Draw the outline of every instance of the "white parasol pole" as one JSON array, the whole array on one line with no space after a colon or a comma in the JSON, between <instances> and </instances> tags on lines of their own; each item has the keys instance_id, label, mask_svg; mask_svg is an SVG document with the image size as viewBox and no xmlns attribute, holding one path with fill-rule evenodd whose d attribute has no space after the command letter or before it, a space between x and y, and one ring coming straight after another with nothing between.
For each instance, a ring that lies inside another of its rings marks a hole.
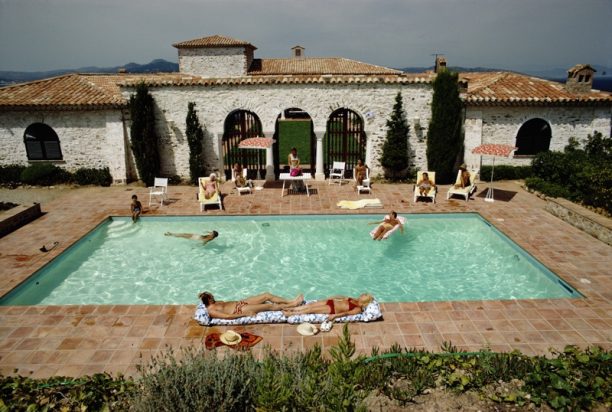
<instances>
[{"instance_id":1,"label":"white parasol pole","mask_svg":"<svg viewBox=\"0 0 612 412\"><path fill-rule=\"evenodd\" d=\"M488 188L486 196L484 200L487 202L494 202L493 178L494 172L495 156L493 156L493 162L491 174L491 179L489 188Z\"/></svg>"}]
</instances>

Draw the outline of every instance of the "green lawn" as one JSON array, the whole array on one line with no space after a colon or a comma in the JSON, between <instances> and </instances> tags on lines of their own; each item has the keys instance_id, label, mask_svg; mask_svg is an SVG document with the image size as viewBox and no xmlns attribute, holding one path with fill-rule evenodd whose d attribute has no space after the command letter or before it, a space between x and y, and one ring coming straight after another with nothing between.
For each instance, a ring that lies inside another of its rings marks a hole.
<instances>
[{"instance_id":1,"label":"green lawn","mask_svg":"<svg viewBox=\"0 0 612 412\"><path fill-rule=\"evenodd\" d=\"M310 152L311 130L311 125L310 120L281 120L278 125L279 129L279 149L280 163L285 164L287 160L287 157L292 147L297 149L301 164L306 165L310 164L311 160Z\"/></svg>"}]
</instances>

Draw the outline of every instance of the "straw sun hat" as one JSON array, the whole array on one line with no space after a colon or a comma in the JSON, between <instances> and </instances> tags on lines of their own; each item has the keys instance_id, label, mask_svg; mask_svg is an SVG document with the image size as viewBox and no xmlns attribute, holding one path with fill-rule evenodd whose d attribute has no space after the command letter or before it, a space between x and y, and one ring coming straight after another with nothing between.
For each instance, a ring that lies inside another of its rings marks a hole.
<instances>
[{"instance_id":1,"label":"straw sun hat","mask_svg":"<svg viewBox=\"0 0 612 412\"><path fill-rule=\"evenodd\" d=\"M299 333L304 336L311 336L315 335L318 331L317 327L314 325L310 323L301 323L297 328L298 333Z\"/></svg>"},{"instance_id":2,"label":"straw sun hat","mask_svg":"<svg viewBox=\"0 0 612 412\"><path fill-rule=\"evenodd\" d=\"M236 345L241 342L242 338L241 335L236 332L232 330L227 330L227 331L220 335L220 339L224 344L232 346L232 345Z\"/></svg>"}]
</instances>

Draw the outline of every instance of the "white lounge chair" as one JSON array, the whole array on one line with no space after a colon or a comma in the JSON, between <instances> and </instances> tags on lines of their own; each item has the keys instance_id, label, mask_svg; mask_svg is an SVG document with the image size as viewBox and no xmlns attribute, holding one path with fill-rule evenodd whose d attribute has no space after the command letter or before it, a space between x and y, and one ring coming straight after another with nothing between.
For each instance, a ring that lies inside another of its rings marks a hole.
<instances>
[{"instance_id":1,"label":"white lounge chair","mask_svg":"<svg viewBox=\"0 0 612 412\"><path fill-rule=\"evenodd\" d=\"M160 202L160 206L163 206L163 201L167 200L168 178L157 178L157 176L154 180L154 185L148 189L150 189L149 208L153 203L153 198L159 198Z\"/></svg>"},{"instance_id":2,"label":"white lounge chair","mask_svg":"<svg viewBox=\"0 0 612 412\"><path fill-rule=\"evenodd\" d=\"M216 191L214 195L210 198L206 200L205 193L205 188L210 179L209 177L200 177L198 180L198 186L199 188L198 197L200 204L200 210L205 211L207 205L214 205L218 206L220 210L223 210L222 197L220 192L219 185L218 181L215 181Z\"/></svg>"},{"instance_id":3,"label":"white lounge chair","mask_svg":"<svg viewBox=\"0 0 612 412\"><path fill-rule=\"evenodd\" d=\"M431 199L434 204L435 202L437 192L437 188L435 185L435 172L423 171L417 171L417 178L416 183L414 186L414 198L413 202L416 203L418 199L423 197ZM430 181L434 184L433 185L427 194L423 196L420 194L420 189L418 186L418 184L421 180L423 176L423 173L427 173Z\"/></svg>"},{"instance_id":4,"label":"white lounge chair","mask_svg":"<svg viewBox=\"0 0 612 412\"><path fill-rule=\"evenodd\" d=\"M455 183L455 184L450 187L447 193L447 199L454 195L463 196L467 202L469 198L476 190L476 171L469 171L470 175L470 182L469 186L465 187L461 187L461 170L459 170Z\"/></svg>"},{"instance_id":5,"label":"white lounge chair","mask_svg":"<svg viewBox=\"0 0 612 412\"><path fill-rule=\"evenodd\" d=\"M365 179L362 180L362 184L360 185L357 184L356 187L357 193L359 194L363 192L372 193L371 182L369 175L369 168L366 167L366 175ZM353 178L356 182L356 169L353 169Z\"/></svg>"},{"instance_id":6,"label":"white lounge chair","mask_svg":"<svg viewBox=\"0 0 612 412\"><path fill-rule=\"evenodd\" d=\"M331 168L330 169L328 184L330 184L334 181L336 181L341 185L344 179L345 171L345 162L338 162L334 161Z\"/></svg>"},{"instance_id":7,"label":"white lounge chair","mask_svg":"<svg viewBox=\"0 0 612 412\"><path fill-rule=\"evenodd\" d=\"M251 187L248 183L247 176L247 168L243 168L242 171L242 175L247 183L247 185L243 187L240 187L236 186L237 192L238 190L239 195L242 195L244 193L252 193ZM235 184L236 178L236 177L234 169L232 169L232 180Z\"/></svg>"}]
</instances>

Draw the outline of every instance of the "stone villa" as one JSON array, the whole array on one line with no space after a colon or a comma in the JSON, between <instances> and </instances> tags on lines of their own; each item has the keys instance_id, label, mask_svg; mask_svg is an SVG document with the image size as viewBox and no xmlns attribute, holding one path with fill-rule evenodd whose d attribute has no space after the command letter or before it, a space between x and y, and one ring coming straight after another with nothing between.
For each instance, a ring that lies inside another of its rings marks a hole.
<instances>
[{"instance_id":1,"label":"stone villa","mask_svg":"<svg viewBox=\"0 0 612 412\"><path fill-rule=\"evenodd\" d=\"M228 173L233 162L237 160L271 180L288 155L278 151L281 122L310 121L310 133L305 135L310 147L310 170L318 180L323 178L331 160L346 160L350 169L358 158L364 158L375 174L381 172L379 160L389 118L397 91L401 92L410 129L410 142L416 168L426 168L425 150L433 83L437 71L446 65L444 58L438 58L433 72L413 74L339 57L306 58L304 47L294 46L290 58L276 59L255 58L255 45L237 39L216 35L173 44L178 51L179 72L152 74L72 74L0 88L0 165L27 164L48 160L68 169L108 167L116 183L134 180L137 175L130 149L128 100L138 82L147 84L155 102L163 175L189 176L189 152L185 134L185 121L189 102L195 102L200 122L205 128L206 168ZM587 65L577 65L569 70L566 84L509 72L461 73L462 99L464 103L465 161L471 168L479 169L481 159L470 151L481 143L515 144L518 149L513 159L503 159L506 164L528 164L532 155L542 150L561 150L572 136L581 139L596 131L610 137L612 122L612 94L591 89L595 69ZM278 143L266 151L236 151L239 140L255 136L274 137Z\"/></svg>"}]
</instances>

